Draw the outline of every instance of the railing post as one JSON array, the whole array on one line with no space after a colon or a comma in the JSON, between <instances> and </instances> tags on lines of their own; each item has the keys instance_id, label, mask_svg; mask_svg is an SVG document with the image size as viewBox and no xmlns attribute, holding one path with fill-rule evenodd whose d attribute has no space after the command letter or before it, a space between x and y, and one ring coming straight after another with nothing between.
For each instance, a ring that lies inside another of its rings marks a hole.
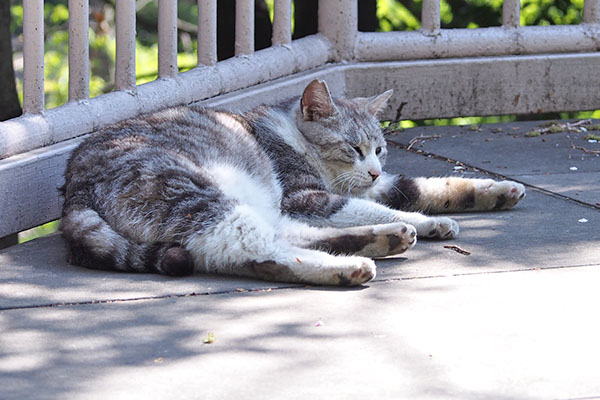
<instances>
[{"instance_id":1,"label":"railing post","mask_svg":"<svg viewBox=\"0 0 600 400\"><path fill-rule=\"evenodd\" d=\"M254 41L254 31L255 17L254 0L236 0L235 33L235 55L250 54L254 53L255 44Z\"/></svg>"},{"instance_id":2,"label":"railing post","mask_svg":"<svg viewBox=\"0 0 600 400\"><path fill-rule=\"evenodd\" d=\"M198 0L198 64L210 66L215 65L217 61L217 49L216 45L217 41L217 0Z\"/></svg>"},{"instance_id":3,"label":"railing post","mask_svg":"<svg viewBox=\"0 0 600 400\"><path fill-rule=\"evenodd\" d=\"M136 85L135 62L135 47L136 25L136 4L135 0L118 0L116 3L116 58L115 81L115 88L118 90L134 90Z\"/></svg>"},{"instance_id":4,"label":"railing post","mask_svg":"<svg viewBox=\"0 0 600 400\"><path fill-rule=\"evenodd\" d=\"M584 4L583 17L583 22L585 23L596 24L600 23L600 0L585 0Z\"/></svg>"},{"instance_id":5,"label":"railing post","mask_svg":"<svg viewBox=\"0 0 600 400\"><path fill-rule=\"evenodd\" d=\"M158 78L171 77L175 77L178 71L177 60L177 0L158 0Z\"/></svg>"},{"instance_id":6,"label":"railing post","mask_svg":"<svg viewBox=\"0 0 600 400\"><path fill-rule=\"evenodd\" d=\"M357 36L358 26L358 0L340 0L336 1L330 0L319 0L318 24L319 32L329 39L337 51L337 58L340 60L349 60L353 59Z\"/></svg>"},{"instance_id":7,"label":"railing post","mask_svg":"<svg viewBox=\"0 0 600 400\"><path fill-rule=\"evenodd\" d=\"M520 26L520 17L521 7L520 0L503 0L502 19L502 24L506 27L515 28Z\"/></svg>"},{"instance_id":8,"label":"railing post","mask_svg":"<svg viewBox=\"0 0 600 400\"><path fill-rule=\"evenodd\" d=\"M423 0L422 7L422 16L421 20L422 26L422 31L429 34L434 34L439 31L441 26L440 21L440 0Z\"/></svg>"},{"instance_id":9,"label":"railing post","mask_svg":"<svg viewBox=\"0 0 600 400\"><path fill-rule=\"evenodd\" d=\"M273 45L281 45L290 43L292 35L291 30L291 0L275 0L274 5L273 35L272 42Z\"/></svg>"},{"instance_id":10,"label":"railing post","mask_svg":"<svg viewBox=\"0 0 600 400\"><path fill-rule=\"evenodd\" d=\"M82 100L89 98L89 0L69 0L68 4L69 14L69 50L68 54L69 66L69 101Z\"/></svg>"},{"instance_id":11,"label":"railing post","mask_svg":"<svg viewBox=\"0 0 600 400\"><path fill-rule=\"evenodd\" d=\"M24 112L38 114L43 112L45 107L44 92L44 4L43 0L23 0L24 14L23 27L24 43L24 83L23 106Z\"/></svg>"}]
</instances>

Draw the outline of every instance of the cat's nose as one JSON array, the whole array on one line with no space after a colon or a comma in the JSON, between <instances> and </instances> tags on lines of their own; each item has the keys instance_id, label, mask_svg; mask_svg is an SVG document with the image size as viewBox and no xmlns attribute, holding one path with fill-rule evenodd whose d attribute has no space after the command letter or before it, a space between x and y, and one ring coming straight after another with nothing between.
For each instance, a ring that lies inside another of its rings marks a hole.
<instances>
[{"instance_id":1,"label":"cat's nose","mask_svg":"<svg viewBox=\"0 0 600 400\"><path fill-rule=\"evenodd\" d=\"M376 172L368 171L368 172L372 179L372 181L375 181L380 175L380 174Z\"/></svg>"}]
</instances>

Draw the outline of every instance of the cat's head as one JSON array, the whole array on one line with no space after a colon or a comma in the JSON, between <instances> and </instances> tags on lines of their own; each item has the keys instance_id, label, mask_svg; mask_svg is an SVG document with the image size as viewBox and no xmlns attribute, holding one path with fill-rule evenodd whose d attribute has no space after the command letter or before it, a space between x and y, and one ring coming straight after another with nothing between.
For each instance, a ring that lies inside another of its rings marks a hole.
<instances>
[{"instance_id":1,"label":"cat's head","mask_svg":"<svg viewBox=\"0 0 600 400\"><path fill-rule=\"evenodd\" d=\"M391 89L379 95L368 98L345 99L332 97L325 82L314 79L306 88L303 93L297 118L297 126L310 145L314 148L317 155L320 166L332 190L341 194L361 194L372 186L382 173L387 153L386 143L376 116L393 93Z\"/></svg>"}]
</instances>

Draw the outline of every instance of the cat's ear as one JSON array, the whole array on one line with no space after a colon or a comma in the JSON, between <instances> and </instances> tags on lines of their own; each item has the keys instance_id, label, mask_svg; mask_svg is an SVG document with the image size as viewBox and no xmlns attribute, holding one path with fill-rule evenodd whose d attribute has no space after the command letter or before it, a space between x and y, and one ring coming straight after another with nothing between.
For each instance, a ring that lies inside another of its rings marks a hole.
<instances>
[{"instance_id":1,"label":"cat's ear","mask_svg":"<svg viewBox=\"0 0 600 400\"><path fill-rule=\"evenodd\" d=\"M306 87L301 99L301 110L305 121L314 121L332 116L335 113L336 109L327 86L325 82L320 80L315 79Z\"/></svg>"},{"instance_id":2,"label":"cat's ear","mask_svg":"<svg viewBox=\"0 0 600 400\"><path fill-rule=\"evenodd\" d=\"M370 98L356 98L352 100L352 101L360 106L365 107L367 112L374 116L376 116L385 106L387 102L393 93L393 89L391 89L381 94Z\"/></svg>"},{"instance_id":3,"label":"cat's ear","mask_svg":"<svg viewBox=\"0 0 600 400\"><path fill-rule=\"evenodd\" d=\"M374 116L380 111L384 108L393 93L393 89L391 89L379 95L374 97L369 103L367 107L368 112Z\"/></svg>"}]
</instances>

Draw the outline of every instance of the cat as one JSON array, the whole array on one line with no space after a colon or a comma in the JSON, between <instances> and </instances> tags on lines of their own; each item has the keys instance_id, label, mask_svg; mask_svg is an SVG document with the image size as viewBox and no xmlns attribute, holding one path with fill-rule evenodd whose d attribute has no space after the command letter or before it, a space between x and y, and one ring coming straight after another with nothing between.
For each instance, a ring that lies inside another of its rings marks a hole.
<instances>
[{"instance_id":1,"label":"cat","mask_svg":"<svg viewBox=\"0 0 600 400\"><path fill-rule=\"evenodd\" d=\"M523 185L509 181L498 182L490 179L440 178L412 178L384 173L383 168L387 156L386 142L376 116L392 95L391 90L370 98L333 98L325 82L314 79L300 96L275 106L260 106L244 114L202 108L194 105L176 107L145 115L113 125L86 139L72 154L68 162L62 192L65 198L60 229L70 249L70 263L96 269L136 272L148 272L179 276L200 272L228 274L275 281L323 285L359 285L373 279L377 273L373 258L403 253L415 245L418 237L452 239L459 233L458 224L450 218L425 215L421 212L434 213L509 209L526 195Z\"/></svg>"}]
</instances>

